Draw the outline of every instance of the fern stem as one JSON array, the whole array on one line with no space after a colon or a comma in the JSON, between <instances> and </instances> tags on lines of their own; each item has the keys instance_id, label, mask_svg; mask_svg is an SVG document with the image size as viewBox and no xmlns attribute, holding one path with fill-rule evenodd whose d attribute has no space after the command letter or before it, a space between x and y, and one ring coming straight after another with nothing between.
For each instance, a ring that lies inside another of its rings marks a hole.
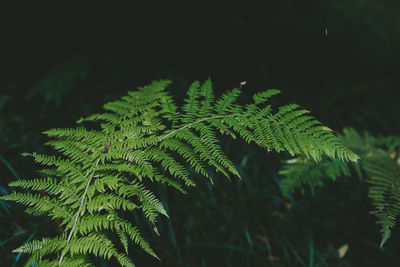
<instances>
[{"instance_id":1,"label":"fern stem","mask_svg":"<svg viewBox=\"0 0 400 267\"><path fill-rule=\"evenodd\" d=\"M99 157L96 162L93 168L93 170L87 182L87 184L84 192L81 199L80 205L76 214L73 225L70 231L68 236L66 245L62 252L62 253L58 262L58 264L60 267L63 260L67 246L69 243L71 239L78 221L79 215L82 209L86 196L86 195L92 179L93 179L94 174L96 171L99 163L101 159L101 157ZM105 150L102 155L107 152Z\"/></svg>"},{"instance_id":2,"label":"fern stem","mask_svg":"<svg viewBox=\"0 0 400 267\"><path fill-rule=\"evenodd\" d=\"M188 124L169 133L158 139L157 143L158 143L172 135L179 131L183 130L190 127L195 124L200 123L204 121L211 120L211 119L215 119L224 118L232 116L238 115L240 114L232 114L224 116L220 115L211 117L204 118ZM153 146L148 146L143 152L147 151L148 149L152 147Z\"/></svg>"}]
</instances>

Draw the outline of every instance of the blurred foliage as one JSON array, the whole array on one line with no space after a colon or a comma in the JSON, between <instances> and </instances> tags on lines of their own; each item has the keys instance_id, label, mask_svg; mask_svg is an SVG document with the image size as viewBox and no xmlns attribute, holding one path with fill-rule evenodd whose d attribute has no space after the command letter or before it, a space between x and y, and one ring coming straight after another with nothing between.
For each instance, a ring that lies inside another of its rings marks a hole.
<instances>
[{"instance_id":1,"label":"blurred foliage","mask_svg":"<svg viewBox=\"0 0 400 267\"><path fill-rule=\"evenodd\" d=\"M219 1L173 2L153 1L134 6L82 3L78 6L26 1L6 1L1 3L2 39L3 51L0 74L0 195L10 191L6 185L15 178L12 169L21 177L34 177L36 172L30 161L19 157L22 152L46 152L40 132L50 128L70 126L77 118L99 111L102 103L117 99L128 90L155 79L166 78L174 80L174 94L183 98L183 89L194 79L214 78L215 87L225 91L246 80L248 84L243 90L250 98L252 88L259 90L264 86L281 89L285 93L277 99L281 103L295 102L312 109L312 114L335 130L350 126L360 131L367 131L376 136L398 135L400 128L398 114L400 55L398 48L399 43L400 5L398 1L296 1L225 0ZM367 197L368 187L357 179L345 178L336 183L329 181L310 196L286 200L280 194L277 175L281 160L288 156L270 157L268 153L257 152L251 147L228 143L227 151L243 169L244 181L231 184L217 178L215 187L203 182L190 194L194 202L189 202L188 197L159 188L160 195L170 207L172 221L162 220L159 230L161 237L154 236L152 242L163 260L158 266L399 266L400 233L396 228L384 250L379 248L379 236L376 232L375 218L367 213L373 205ZM42 220L29 218L17 204L0 207L0 266L12 266L19 258L9 252L25 241L53 230L43 227ZM138 266L151 266L156 264L151 258L138 254ZM347 252L341 256L347 243Z\"/></svg>"},{"instance_id":2,"label":"blurred foliage","mask_svg":"<svg viewBox=\"0 0 400 267\"><path fill-rule=\"evenodd\" d=\"M285 161L282 168L279 173L283 178L280 183L281 190L284 196L290 197L294 194L296 190L300 190L303 194L310 189L313 194L316 186L322 186L327 178L335 181L340 177L359 176L357 177L369 183L369 191L368 195L373 202L373 208L370 213L377 217L377 222L380 226L382 235L381 248L385 244L391 234L392 228L396 226L396 220L400 213L400 192L399 188L400 176L400 160L398 156L399 152L400 138L395 136L381 137L374 137L365 132L362 136L352 128L345 128L342 135L339 136L342 142L359 156L360 160L356 162L349 163L338 160L331 160L326 158L319 162L312 161L301 155Z\"/></svg>"}]
</instances>

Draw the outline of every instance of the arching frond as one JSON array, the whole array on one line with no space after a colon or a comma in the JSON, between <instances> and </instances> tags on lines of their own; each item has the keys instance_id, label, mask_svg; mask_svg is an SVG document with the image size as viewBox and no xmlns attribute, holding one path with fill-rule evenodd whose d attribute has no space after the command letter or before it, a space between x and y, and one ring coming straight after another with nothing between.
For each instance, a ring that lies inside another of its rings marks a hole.
<instances>
[{"instance_id":1,"label":"arching frond","mask_svg":"<svg viewBox=\"0 0 400 267\"><path fill-rule=\"evenodd\" d=\"M61 221L62 233L58 236L29 242L15 251L31 254L27 264L37 263L41 266L91 266L86 255L90 254L107 260L113 257L121 266L133 266L128 249L132 242L151 255L158 258L137 226L137 222L129 221L128 212L139 210L158 232L156 224L160 214L169 218L163 204L151 190L144 186L150 182L164 183L184 193L187 186L195 186L193 171L212 180L214 171L220 172L229 179L233 176L240 177L235 165L224 152L220 140L220 134L226 134L277 152L284 151L318 161L326 156L344 161L356 161L359 157L344 146L330 130L295 104L274 108L269 104L269 99L280 92L276 90L268 90L254 95L252 104L242 105L236 102L240 94L240 89L234 89L215 99L211 79L202 83L196 81L190 86L182 107L178 107L165 89L171 82L167 80L160 80L130 92L121 99L104 104L104 112L81 118L78 123L91 122L92 127L82 125L76 128L54 129L43 132L52 139L46 143L55 150L54 155L28 154L39 164L45 166L41 172L46 177L38 179L14 181L9 185L38 193L14 193L1 199L16 201L29 207L31 213L46 215Z\"/></svg>"}]
</instances>

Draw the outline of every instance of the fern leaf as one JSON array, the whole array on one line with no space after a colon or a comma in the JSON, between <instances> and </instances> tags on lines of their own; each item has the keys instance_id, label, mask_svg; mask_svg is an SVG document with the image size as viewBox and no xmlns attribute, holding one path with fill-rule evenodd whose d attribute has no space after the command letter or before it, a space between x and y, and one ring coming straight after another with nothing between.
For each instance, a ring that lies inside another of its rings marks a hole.
<instances>
[{"instance_id":1,"label":"fern leaf","mask_svg":"<svg viewBox=\"0 0 400 267\"><path fill-rule=\"evenodd\" d=\"M185 113L183 116L182 120L185 122L190 122L195 118L197 117L197 113L200 109L200 104L198 99L200 96L200 82L195 80L189 88L188 93L187 91L188 97L188 98L184 100L186 104L182 107L182 109Z\"/></svg>"},{"instance_id":2,"label":"fern leaf","mask_svg":"<svg viewBox=\"0 0 400 267\"><path fill-rule=\"evenodd\" d=\"M240 90L234 89L224 94L215 101L211 78L203 83L196 81L190 86L182 107L178 107L165 89L170 84L170 80L160 80L130 92L119 100L105 103L103 112L79 119L77 123L92 122L90 128L83 125L75 128L53 129L44 132L51 140L46 143L55 150L54 155L29 154L36 162L45 167L42 171L47 177L42 179L24 180L12 182L11 186L33 191L41 191L42 195L29 193L15 193L0 198L20 202L28 207L27 212L49 216L60 220L64 231L58 236L30 242L16 250L32 254L27 263L43 266L91 266L88 254L105 259L115 258L121 266L134 266L128 254L129 242L133 242L149 254L157 258L155 253L135 225L125 218L128 212L140 210L158 233L156 223L160 214L169 218L163 204L152 191L146 189L144 184L150 182L163 183L185 193L184 186L195 186L191 172L196 172L212 181L213 170L221 173L228 178L232 175L240 177L235 165L223 151L219 133L241 138L248 143L255 143L261 147L278 151L287 151L293 155L303 155L318 162L325 156L346 161L357 159L357 155L343 145L331 131L295 104L282 106L276 113L268 102L271 97L278 94L279 90L269 90L253 95L254 102L246 105L236 103ZM119 251L112 240L122 243L124 252Z\"/></svg>"},{"instance_id":3,"label":"fern leaf","mask_svg":"<svg viewBox=\"0 0 400 267\"><path fill-rule=\"evenodd\" d=\"M205 81L202 85L200 89L200 95L203 99L201 102L201 108L200 112L202 112L198 115L207 116L213 108L212 103L213 105L214 100L214 96L212 86L211 80L209 77L209 79Z\"/></svg>"},{"instance_id":4,"label":"fern leaf","mask_svg":"<svg viewBox=\"0 0 400 267\"><path fill-rule=\"evenodd\" d=\"M369 177L368 182L371 184L368 196L373 200L374 210L370 212L378 218L377 224L381 225L382 240L380 246L382 247L388 239L391 233L391 229L394 227L396 220L400 213L400 167L394 160L384 153L381 153L365 161L365 169Z\"/></svg>"}]
</instances>

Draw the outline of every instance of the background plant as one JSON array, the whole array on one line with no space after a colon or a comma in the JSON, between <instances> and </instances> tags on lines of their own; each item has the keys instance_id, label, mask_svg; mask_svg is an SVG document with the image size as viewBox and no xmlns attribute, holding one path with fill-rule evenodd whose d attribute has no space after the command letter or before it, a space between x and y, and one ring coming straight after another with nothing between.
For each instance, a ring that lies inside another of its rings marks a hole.
<instances>
[{"instance_id":1,"label":"background plant","mask_svg":"<svg viewBox=\"0 0 400 267\"><path fill-rule=\"evenodd\" d=\"M328 160L319 163L315 163L305 158L299 157L292 159L286 161L280 173L284 178L280 184L282 191L285 196L290 196L296 189L300 189L303 193L307 184L313 193L314 188L323 184L324 178L329 178L335 181L338 177L345 176L351 176L352 172L357 175L360 179L365 179L369 185L369 197L373 200L374 209L370 212L377 217L377 222L381 227L382 236L381 247L385 244L390 235L400 211L400 195L398 187L399 179L400 163L398 155L400 144L400 138L393 136L375 138L366 133L362 137L353 128L343 130L345 131L341 138L342 142L358 153L362 160L356 163L350 164L344 162Z\"/></svg>"}]
</instances>

